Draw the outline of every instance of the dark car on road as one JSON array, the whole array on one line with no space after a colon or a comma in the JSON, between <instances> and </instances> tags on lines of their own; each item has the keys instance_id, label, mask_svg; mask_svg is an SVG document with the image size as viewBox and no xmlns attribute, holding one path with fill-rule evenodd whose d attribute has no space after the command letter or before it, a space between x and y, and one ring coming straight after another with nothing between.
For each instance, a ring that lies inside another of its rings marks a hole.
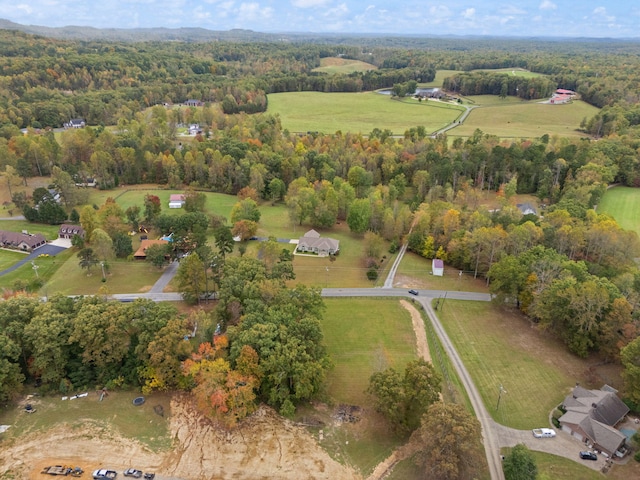
<instances>
[{"instance_id":1,"label":"dark car on road","mask_svg":"<svg viewBox=\"0 0 640 480\"><path fill-rule=\"evenodd\" d=\"M408 293L413 295L418 296L419 294L419 292L418 291L414 289L410 289L409 291L408 289Z\"/></svg>"},{"instance_id":2,"label":"dark car on road","mask_svg":"<svg viewBox=\"0 0 640 480\"><path fill-rule=\"evenodd\" d=\"M137 469L131 468L129 468L123 472L124 476L129 477L139 478L143 476L143 472Z\"/></svg>"},{"instance_id":3,"label":"dark car on road","mask_svg":"<svg viewBox=\"0 0 640 480\"><path fill-rule=\"evenodd\" d=\"M588 451L581 451L579 454L579 455L581 459L590 460L596 461L598 458L596 453Z\"/></svg>"}]
</instances>

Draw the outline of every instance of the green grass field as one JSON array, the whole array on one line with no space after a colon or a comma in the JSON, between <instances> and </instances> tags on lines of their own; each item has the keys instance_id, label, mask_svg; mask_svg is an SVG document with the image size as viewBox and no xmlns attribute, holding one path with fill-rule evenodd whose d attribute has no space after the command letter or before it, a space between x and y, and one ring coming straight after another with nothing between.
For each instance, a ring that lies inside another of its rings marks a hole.
<instances>
[{"instance_id":1,"label":"green grass field","mask_svg":"<svg viewBox=\"0 0 640 480\"><path fill-rule=\"evenodd\" d=\"M3 230L15 232L19 232L26 231L31 234L43 234L47 240L52 240L58 238L59 225L34 224L25 220L2 220L0 223L0 229Z\"/></svg>"},{"instance_id":2,"label":"green grass field","mask_svg":"<svg viewBox=\"0 0 640 480\"><path fill-rule=\"evenodd\" d=\"M464 274L459 276L459 270L445 266L445 272L444 276L440 277L432 275L431 261L411 252L407 252L403 258L396 273L395 282L395 287L455 291L471 291L475 292L488 293L488 289L484 280L474 279L472 275Z\"/></svg>"},{"instance_id":3,"label":"green grass field","mask_svg":"<svg viewBox=\"0 0 640 480\"><path fill-rule=\"evenodd\" d=\"M365 393L370 375L375 372L390 367L401 371L408 362L416 358L416 340L412 327L410 314L394 299L328 299L324 300L327 307L322 324L323 331L330 355L335 364L328 380L328 394L338 402L358 405L369 404L368 397Z\"/></svg>"},{"instance_id":4,"label":"green grass field","mask_svg":"<svg viewBox=\"0 0 640 480\"><path fill-rule=\"evenodd\" d=\"M375 65L357 60L334 57L326 57L321 59L321 65L311 71L331 74L343 74L347 75L356 72L364 72L378 69Z\"/></svg>"},{"instance_id":5,"label":"green grass field","mask_svg":"<svg viewBox=\"0 0 640 480\"><path fill-rule=\"evenodd\" d=\"M481 71L496 73L505 73L511 76L521 77L526 78L531 78L542 77L546 75L534 72L533 72L520 68L501 68L499 69L479 69L471 71L473 72L483 72Z\"/></svg>"},{"instance_id":6,"label":"green grass field","mask_svg":"<svg viewBox=\"0 0 640 480\"><path fill-rule=\"evenodd\" d=\"M598 213L606 213L612 216L623 229L634 231L640 236L640 189L629 187L616 187L608 189L597 208Z\"/></svg>"},{"instance_id":7,"label":"green grass field","mask_svg":"<svg viewBox=\"0 0 640 480\"><path fill-rule=\"evenodd\" d=\"M114 430L128 438L135 439L155 450L170 448L172 442L168 428L168 418L170 414L170 398L167 394L157 393L146 397L146 401L142 406L134 407L131 401L140 394L133 392L111 392L101 403L97 391L91 391L87 397L70 400L61 400L61 395L34 398L31 402L37 411L34 415L26 415L18 408L0 410L0 424L8 424L12 427L3 434L3 441L19 437L39 431L44 431L63 422L72 427L93 425L107 433ZM156 405L163 405L164 416L157 415L152 408Z\"/></svg>"},{"instance_id":8,"label":"green grass field","mask_svg":"<svg viewBox=\"0 0 640 480\"><path fill-rule=\"evenodd\" d=\"M585 362L570 355L562 344L541 334L532 328L525 319L502 310L487 302L467 302L447 300L439 314L445 328L473 379L489 412L497 422L517 429L527 429L548 425L548 415L562 400L577 381L583 382ZM501 397L500 407L496 409L500 384L507 391Z\"/></svg>"},{"instance_id":9,"label":"green grass field","mask_svg":"<svg viewBox=\"0 0 640 480\"><path fill-rule=\"evenodd\" d=\"M371 399L365 392L371 373L391 367L401 372L408 362L416 358L416 342L409 313L394 299L324 299L327 307L322 324L325 343L334 365L328 376L327 393L333 404L359 405L372 414ZM322 446L339 461L354 466L366 476L403 441L390 432L386 424L375 416L364 425L356 424L351 428L334 428L328 424L324 430L326 439Z\"/></svg>"},{"instance_id":10,"label":"green grass field","mask_svg":"<svg viewBox=\"0 0 640 480\"><path fill-rule=\"evenodd\" d=\"M37 274L42 281L46 284L56 273L60 266L64 265L73 254L73 248L62 252L55 256L43 257L38 258L33 262L37 267ZM28 284L36 279L36 274L30 261L13 271L0 277L0 289L4 288L13 289L18 281L24 284ZM17 257L16 261L21 259Z\"/></svg>"},{"instance_id":11,"label":"green grass field","mask_svg":"<svg viewBox=\"0 0 640 480\"><path fill-rule=\"evenodd\" d=\"M532 453L538 468L538 480L601 480L607 477L604 474L566 458L534 451Z\"/></svg>"},{"instance_id":12,"label":"green grass field","mask_svg":"<svg viewBox=\"0 0 640 480\"><path fill-rule=\"evenodd\" d=\"M97 294L102 291L110 294L119 293L143 293L148 291L162 274L162 270L155 267L149 263L142 261L136 261L114 260L109 263L109 269L106 282L102 282L102 276L100 264L95 266L91 269L90 275L78 265L79 260L74 254L58 269L40 291L43 294L61 293L67 295L73 294L82 295L88 295Z\"/></svg>"},{"instance_id":13,"label":"green grass field","mask_svg":"<svg viewBox=\"0 0 640 480\"><path fill-rule=\"evenodd\" d=\"M375 128L391 130L395 135L403 135L407 129L423 125L429 133L450 123L460 115L460 107L440 108L431 105L437 102L402 102L391 99L389 95L384 95L373 92L351 93L289 92L269 95L268 114L279 114L284 129L295 132L317 131L331 135L337 131L368 134Z\"/></svg>"},{"instance_id":14,"label":"green grass field","mask_svg":"<svg viewBox=\"0 0 640 480\"><path fill-rule=\"evenodd\" d=\"M454 137L458 136L467 137L472 135L476 129L503 138L524 138L539 137L545 134L552 136L557 135L567 137L585 137L585 133L577 131L583 118L589 118L595 115L599 109L581 101L575 101L569 104L561 105L544 104L536 102L523 102L510 96L503 101L497 97L491 97L491 104L482 96L481 98L467 97L481 108L475 108L469 115L464 123L446 133L450 136Z\"/></svg>"},{"instance_id":15,"label":"green grass field","mask_svg":"<svg viewBox=\"0 0 640 480\"><path fill-rule=\"evenodd\" d=\"M17 262L25 258L28 255L25 253L23 253L6 249L0 249L0 272Z\"/></svg>"}]
</instances>

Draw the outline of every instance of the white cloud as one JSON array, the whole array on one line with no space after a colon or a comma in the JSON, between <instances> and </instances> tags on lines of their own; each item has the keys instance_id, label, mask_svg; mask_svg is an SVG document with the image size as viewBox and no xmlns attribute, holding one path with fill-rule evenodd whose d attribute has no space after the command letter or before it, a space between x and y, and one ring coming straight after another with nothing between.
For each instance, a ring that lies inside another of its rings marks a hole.
<instances>
[{"instance_id":1,"label":"white cloud","mask_svg":"<svg viewBox=\"0 0 640 480\"><path fill-rule=\"evenodd\" d=\"M462 13L462 17L465 19L469 20L474 18L476 13L475 8L466 8Z\"/></svg>"},{"instance_id":2,"label":"white cloud","mask_svg":"<svg viewBox=\"0 0 640 480\"><path fill-rule=\"evenodd\" d=\"M293 6L300 8L310 8L323 6L329 3L331 1L329 0L292 0L291 2Z\"/></svg>"},{"instance_id":3,"label":"white cloud","mask_svg":"<svg viewBox=\"0 0 640 480\"><path fill-rule=\"evenodd\" d=\"M539 7L540 10L555 10L557 9L557 5L551 1L549 0L543 0Z\"/></svg>"},{"instance_id":4,"label":"white cloud","mask_svg":"<svg viewBox=\"0 0 640 480\"><path fill-rule=\"evenodd\" d=\"M342 17L346 16L349 12L349 10L348 6L344 3L341 4L336 6L332 8L327 9L323 14L324 17Z\"/></svg>"},{"instance_id":5,"label":"white cloud","mask_svg":"<svg viewBox=\"0 0 640 480\"><path fill-rule=\"evenodd\" d=\"M447 6L443 5L430 6L428 15L433 19L440 21L451 17L451 11Z\"/></svg>"},{"instance_id":6,"label":"white cloud","mask_svg":"<svg viewBox=\"0 0 640 480\"><path fill-rule=\"evenodd\" d=\"M258 21L268 19L272 17L273 11L272 7L266 7L262 8L258 3L253 2L251 3L243 3L240 5L236 20L237 22L254 21Z\"/></svg>"}]
</instances>

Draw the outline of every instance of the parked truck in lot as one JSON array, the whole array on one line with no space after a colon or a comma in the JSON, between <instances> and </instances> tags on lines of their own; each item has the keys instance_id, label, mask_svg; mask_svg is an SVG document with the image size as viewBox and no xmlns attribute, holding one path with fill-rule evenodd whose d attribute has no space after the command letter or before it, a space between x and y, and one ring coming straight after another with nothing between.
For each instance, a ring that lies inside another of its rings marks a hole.
<instances>
[{"instance_id":1,"label":"parked truck in lot","mask_svg":"<svg viewBox=\"0 0 640 480\"><path fill-rule=\"evenodd\" d=\"M556 433L554 429L548 428L540 428L538 429L534 429L532 430L534 438L552 438L556 436Z\"/></svg>"},{"instance_id":2,"label":"parked truck in lot","mask_svg":"<svg viewBox=\"0 0 640 480\"><path fill-rule=\"evenodd\" d=\"M95 470L92 474L93 479L96 480L112 480L116 478L117 476L117 472L113 470L105 469L98 469L100 470Z\"/></svg>"}]
</instances>

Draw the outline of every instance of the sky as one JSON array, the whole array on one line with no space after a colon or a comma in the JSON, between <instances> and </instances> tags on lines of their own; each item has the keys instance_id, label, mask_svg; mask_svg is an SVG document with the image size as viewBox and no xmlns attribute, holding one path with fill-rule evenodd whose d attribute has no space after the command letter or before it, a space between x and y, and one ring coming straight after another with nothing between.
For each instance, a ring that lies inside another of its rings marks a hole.
<instances>
[{"instance_id":1,"label":"sky","mask_svg":"<svg viewBox=\"0 0 640 480\"><path fill-rule=\"evenodd\" d=\"M267 33L376 33L385 34L530 36L553 37L640 38L640 2L635 0L520 0L513 2L501 0L221 0L0 0L0 17L20 24L59 27L72 25L105 28L197 27L224 31L237 28Z\"/></svg>"}]
</instances>

